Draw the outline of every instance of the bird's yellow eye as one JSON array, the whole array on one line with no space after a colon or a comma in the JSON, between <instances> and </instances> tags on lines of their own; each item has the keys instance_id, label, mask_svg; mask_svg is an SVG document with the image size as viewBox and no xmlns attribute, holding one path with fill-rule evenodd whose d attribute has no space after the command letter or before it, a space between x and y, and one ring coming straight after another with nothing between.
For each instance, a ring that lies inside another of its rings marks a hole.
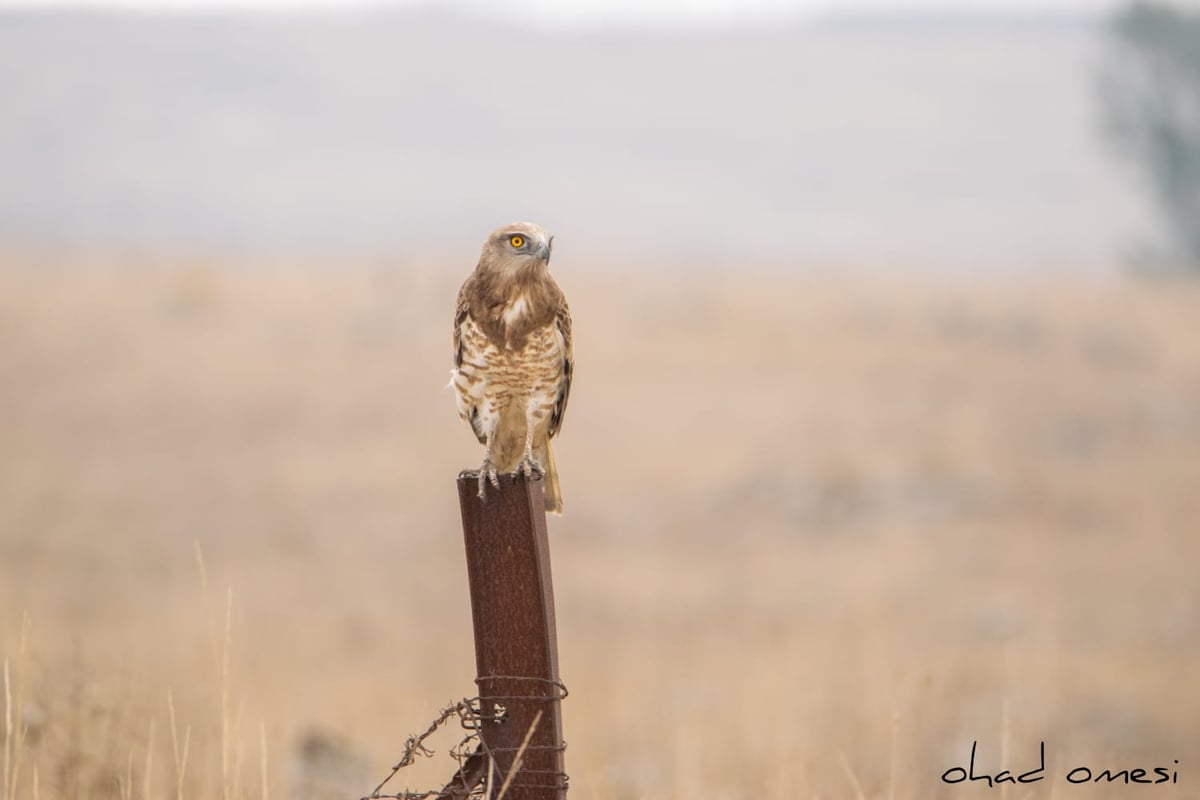
<instances>
[{"instance_id":1,"label":"bird's yellow eye","mask_svg":"<svg viewBox=\"0 0 1200 800\"><path fill-rule=\"evenodd\" d=\"M512 247L517 248L522 247L525 241L523 237L519 235L512 235L509 240Z\"/></svg>"}]
</instances>

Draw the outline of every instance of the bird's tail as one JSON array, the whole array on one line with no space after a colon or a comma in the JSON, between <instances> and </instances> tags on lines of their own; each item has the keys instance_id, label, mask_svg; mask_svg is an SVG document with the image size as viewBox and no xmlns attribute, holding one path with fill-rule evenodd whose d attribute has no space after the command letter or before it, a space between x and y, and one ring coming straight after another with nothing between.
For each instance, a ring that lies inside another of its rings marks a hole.
<instances>
[{"instance_id":1,"label":"bird's tail","mask_svg":"<svg viewBox=\"0 0 1200 800\"><path fill-rule=\"evenodd\" d=\"M543 467L545 472L544 480L545 511L561 515L563 510L563 504L557 469L550 443L547 439L544 447L544 451L537 454L538 460Z\"/></svg>"}]
</instances>

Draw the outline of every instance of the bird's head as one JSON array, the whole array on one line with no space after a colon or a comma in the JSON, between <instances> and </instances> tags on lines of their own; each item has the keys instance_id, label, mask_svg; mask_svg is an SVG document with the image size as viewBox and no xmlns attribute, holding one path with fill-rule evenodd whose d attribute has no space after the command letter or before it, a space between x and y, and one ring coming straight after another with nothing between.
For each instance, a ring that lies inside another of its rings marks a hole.
<instances>
[{"instance_id":1,"label":"bird's head","mask_svg":"<svg viewBox=\"0 0 1200 800\"><path fill-rule=\"evenodd\" d=\"M553 237L538 225L526 222L517 222L499 227L489 235L482 248L480 264L490 269L511 274L533 270L545 270L550 260Z\"/></svg>"}]
</instances>

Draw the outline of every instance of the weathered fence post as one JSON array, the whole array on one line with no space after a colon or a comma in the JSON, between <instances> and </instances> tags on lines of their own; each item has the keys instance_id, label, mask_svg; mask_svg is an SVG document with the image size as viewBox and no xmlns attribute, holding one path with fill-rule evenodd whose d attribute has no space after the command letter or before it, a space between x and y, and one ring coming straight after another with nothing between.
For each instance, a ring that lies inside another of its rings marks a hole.
<instances>
[{"instance_id":1,"label":"weathered fence post","mask_svg":"<svg viewBox=\"0 0 1200 800\"><path fill-rule=\"evenodd\" d=\"M542 481L502 475L500 490L488 485L485 499L478 498L476 474L462 473L458 481L474 631L481 722L481 754L495 760L491 794L494 799L507 780L505 800L563 800L566 794L560 702L565 693L559 678L555 616ZM518 771L511 772L523 743L524 747Z\"/></svg>"}]
</instances>

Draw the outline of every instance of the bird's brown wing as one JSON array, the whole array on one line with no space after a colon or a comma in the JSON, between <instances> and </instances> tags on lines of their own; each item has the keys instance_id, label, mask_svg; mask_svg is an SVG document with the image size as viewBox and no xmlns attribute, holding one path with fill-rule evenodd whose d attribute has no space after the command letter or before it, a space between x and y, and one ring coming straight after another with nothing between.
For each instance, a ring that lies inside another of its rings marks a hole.
<instances>
[{"instance_id":1,"label":"bird's brown wing","mask_svg":"<svg viewBox=\"0 0 1200 800\"><path fill-rule=\"evenodd\" d=\"M463 325L467 322L469 314L468 286L471 281L467 281L460 290L458 295L453 330L454 365L456 370L461 369L464 359ZM471 403L468 408L459 410L471 426L474 433L481 444L486 444L486 436L479 426L478 408ZM465 398L465 394L461 388L456 385L455 389L461 397Z\"/></svg>"},{"instance_id":2,"label":"bird's brown wing","mask_svg":"<svg viewBox=\"0 0 1200 800\"><path fill-rule=\"evenodd\" d=\"M465 282L458 294L453 330L454 365L456 369L461 367L463 359L462 326L468 315L469 304L466 292L467 286Z\"/></svg>"},{"instance_id":3,"label":"bird's brown wing","mask_svg":"<svg viewBox=\"0 0 1200 800\"><path fill-rule=\"evenodd\" d=\"M555 322L558 330L563 337L564 349L563 373L559 385L559 390L549 424L548 437L555 437L562 423L569 397L573 373L573 356L572 325L570 313L566 303L563 299L558 305Z\"/></svg>"}]
</instances>

